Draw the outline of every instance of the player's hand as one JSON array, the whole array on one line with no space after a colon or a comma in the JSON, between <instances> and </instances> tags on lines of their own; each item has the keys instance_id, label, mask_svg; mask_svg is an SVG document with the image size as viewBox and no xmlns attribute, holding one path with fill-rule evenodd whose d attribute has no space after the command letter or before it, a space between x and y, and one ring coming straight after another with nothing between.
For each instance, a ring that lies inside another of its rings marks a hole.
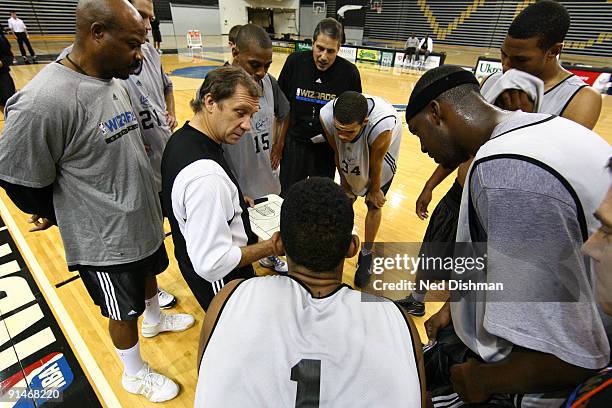
<instances>
[{"instance_id":1,"label":"player's hand","mask_svg":"<svg viewBox=\"0 0 612 408\"><path fill-rule=\"evenodd\" d=\"M272 148L270 156L271 166L273 170L276 170L279 166L282 158L283 150L284 146L279 143L274 143L272 147Z\"/></svg>"},{"instance_id":2,"label":"player's hand","mask_svg":"<svg viewBox=\"0 0 612 408\"><path fill-rule=\"evenodd\" d=\"M149 144L145 143L144 142L144 147L147 154L147 155L151 154L152 150L151 151L151 146Z\"/></svg>"},{"instance_id":3,"label":"player's hand","mask_svg":"<svg viewBox=\"0 0 612 408\"><path fill-rule=\"evenodd\" d=\"M29 231L29 232L33 232L45 230L49 228L53 225L47 218L40 217L40 216L36 214L33 214L29 217L27 221L30 224L34 224L34 228L33 226Z\"/></svg>"},{"instance_id":4,"label":"player's hand","mask_svg":"<svg viewBox=\"0 0 612 408\"><path fill-rule=\"evenodd\" d=\"M450 367L450 375L454 390L458 394L462 401L469 404L472 403L481 403L486 401L489 399L489 395L485 392L482 386L482 373L480 368L483 364L472 358L469 358L466 363L456 364Z\"/></svg>"},{"instance_id":5,"label":"player's hand","mask_svg":"<svg viewBox=\"0 0 612 408\"><path fill-rule=\"evenodd\" d=\"M246 203L247 203L249 207L254 207L255 203L254 204L254 199L248 196L244 196L244 199Z\"/></svg>"},{"instance_id":6,"label":"player's hand","mask_svg":"<svg viewBox=\"0 0 612 408\"><path fill-rule=\"evenodd\" d=\"M168 125L171 131L173 131L176 127L178 123L174 115L167 111L165 113L167 125Z\"/></svg>"},{"instance_id":7,"label":"player's hand","mask_svg":"<svg viewBox=\"0 0 612 408\"><path fill-rule=\"evenodd\" d=\"M432 199L432 190L427 187L425 187L422 191L418 198L416 202L416 214L420 220L425 220L428 216L428 206Z\"/></svg>"},{"instance_id":8,"label":"player's hand","mask_svg":"<svg viewBox=\"0 0 612 408\"><path fill-rule=\"evenodd\" d=\"M503 109L511 111L521 110L524 112L533 112L534 108L534 103L529 97L526 92L516 89L508 89L501 94L496 101L496 105Z\"/></svg>"},{"instance_id":9,"label":"player's hand","mask_svg":"<svg viewBox=\"0 0 612 408\"><path fill-rule=\"evenodd\" d=\"M369 202L377 208L382 208L384 205L386 201L384 194L381 189L376 189L378 190L372 190L367 192L366 198L366 202Z\"/></svg>"},{"instance_id":10,"label":"player's hand","mask_svg":"<svg viewBox=\"0 0 612 408\"><path fill-rule=\"evenodd\" d=\"M428 319L425 323L425 327L427 335L429 340L429 344L433 344L433 343L437 338L438 331L443 328L449 325L451 321L450 305L447 301L440 310L435 314Z\"/></svg>"}]
</instances>

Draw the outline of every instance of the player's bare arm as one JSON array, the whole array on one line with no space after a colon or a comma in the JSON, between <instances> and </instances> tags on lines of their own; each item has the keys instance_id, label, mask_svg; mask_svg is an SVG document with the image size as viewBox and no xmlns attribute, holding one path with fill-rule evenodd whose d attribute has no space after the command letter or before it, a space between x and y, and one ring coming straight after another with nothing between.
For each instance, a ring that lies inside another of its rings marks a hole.
<instances>
[{"instance_id":1,"label":"player's bare arm","mask_svg":"<svg viewBox=\"0 0 612 408\"><path fill-rule=\"evenodd\" d=\"M576 94L567 107L562 113L562 117L569 119L582 125L592 130L595 126L601 113L602 105L602 98L601 94L591 87L584 87Z\"/></svg>"},{"instance_id":2,"label":"player's bare arm","mask_svg":"<svg viewBox=\"0 0 612 408\"><path fill-rule=\"evenodd\" d=\"M353 201L357 198L352 192L349 185L344 176L339 163L339 155L337 147L334 138L331 134L326 128L324 124L322 119L320 117L320 122L324 133L327 140L334 152L334 156L336 168L340 176L341 184L343 188L347 194Z\"/></svg>"},{"instance_id":3,"label":"player's bare arm","mask_svg":"<svg viewBox=\"0 0 612 408\"><path fill-rule=\"evenodd\" d=\"M381 133L370 147L370 165L369 172L370 176L369 189L366 197L366 201L372 203L377 208L382 208L386 200L384 194L381 190L381 185L382 167L383 159L389 148L392 139L391 130L388 130Z\"/></svg>"}]
</instances>

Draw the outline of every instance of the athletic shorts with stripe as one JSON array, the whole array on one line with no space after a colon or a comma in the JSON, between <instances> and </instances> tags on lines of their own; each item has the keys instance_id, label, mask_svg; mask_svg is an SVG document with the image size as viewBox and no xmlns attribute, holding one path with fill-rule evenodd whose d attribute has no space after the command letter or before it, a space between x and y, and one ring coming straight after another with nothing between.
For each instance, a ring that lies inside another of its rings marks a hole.
<instances>
[{"instance_id":1,"label":"athletic shorts with stripe","mask_svg":"<svg viewBox=\"0 0 612 408\"><path fill-rule=\"evenodd\" d=\"M79 265L78 269L83 282L94 303L99 306L102 315L113 320L124 321L137 319L145 310L145 277L159 275L167 268L169 263L165 247L163 243L156 252L142 260L122 265L104 266L93 266Z\"/></svg>"}]
</instances>

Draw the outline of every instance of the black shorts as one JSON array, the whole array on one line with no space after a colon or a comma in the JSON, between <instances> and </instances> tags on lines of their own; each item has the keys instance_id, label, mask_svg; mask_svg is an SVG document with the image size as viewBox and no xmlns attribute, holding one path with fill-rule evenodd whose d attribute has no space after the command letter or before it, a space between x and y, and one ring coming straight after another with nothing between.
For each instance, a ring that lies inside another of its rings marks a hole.
<instances>
[{"instance_id":1,"label":"black shorts","mask_svg":"<svg viewBox=\"0 0 612 408\"><path fill-rule=\"evenodd\" d=\"M158 42L160 43L162 42L162 38L161 33L160 31L152 31L152 35L154 42Z\"/></svg>"},{"instance_id":2,"label":"black shorts","mask_svg":"<svg viewBox=\"0 0 612 408\"><path fill-rule=\"evenodd\" d=\"M307 178L316 176L321 177L334 178L336 168L335 163L334 152L327 141L320 143L312 143L308 141L297 140L293 137L287 136L284 147L280 170L281 196L285 197L292 185Z\"/></svg>"},{"instance_id":3,"label":"black shorts","mask_svg":"<svg viewBox=\"0 0 612 408\"><path fill-rule=\"evenodd\" d=\"M381 187L381 190L385 196L385 198L387 194L393 181L393 176L388 182ZM363 196L364 198L367 194L367 191Z\"/></svg>"},{"instance_id":4,"label":"black shorts","mask_svg":"<svg viewBox=\"0 0 612 408\"><path fill-rule=\"evenodd\" d=\"M416 53L416 47L409 47L405 49L404 52L405 55L412 55Z\"/></svg>"},{"instance_id":5,"label":"black shorts","mask_svg":"<svg viewBox=\"0 0 612 408\"><path fill-rule=\"evenodd\" d=\"M16 91L14 82L9 72L0 73L0 106L6 106L6 102L11 96L15 94Z\"/></svg>"},{"instance_id":6,"label":"black shorts","mask_svg":"<svg viewBox=\"0 0 612 408\"><path fill-rule=\"evenodd\" d=\"M99 306L102 315L113 320L123 321L136 320L145 310L145 277L159 275L167 268L169 263L167 253L163 243L157 251L143 260L122 265L104 266L93 266L79 265L78 270L85 286L94 303Z\"/></svg>"}]
</instances>

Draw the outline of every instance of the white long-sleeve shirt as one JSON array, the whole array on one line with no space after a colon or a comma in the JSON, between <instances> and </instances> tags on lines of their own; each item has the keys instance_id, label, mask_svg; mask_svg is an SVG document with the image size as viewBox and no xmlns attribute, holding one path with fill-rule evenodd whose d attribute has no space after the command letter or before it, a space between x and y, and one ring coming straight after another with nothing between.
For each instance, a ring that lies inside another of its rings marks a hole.
<instances>
[{"instance_id":1,"label":"white long-sleeve shirt","mask_svg":"<svg viewBox=\"0 0 612 408\"><path fill-rule=\"evenodd\" d=\"M237 188L219 164L212 160L203 159L191 163L180 171L174 182L171 195L173 212L185 240L189 257L196 273L211 283L221 279L238 266L241 259L241 247L246 246L248 239L241 216L240 196Z\"/></svg>"}]
</instances>

